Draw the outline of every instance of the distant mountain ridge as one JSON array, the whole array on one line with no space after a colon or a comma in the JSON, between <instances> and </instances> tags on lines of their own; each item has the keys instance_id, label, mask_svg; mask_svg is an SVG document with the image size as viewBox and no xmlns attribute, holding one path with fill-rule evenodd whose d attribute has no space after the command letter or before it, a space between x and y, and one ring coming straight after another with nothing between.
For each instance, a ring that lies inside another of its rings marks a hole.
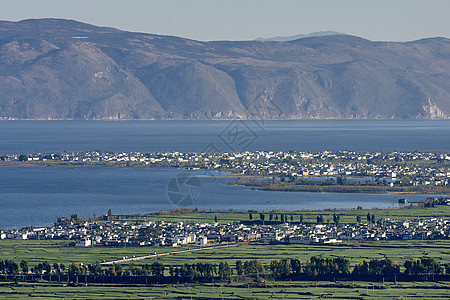
<instances>
[{"instance_id":1,"label":"distant mountain ridge","mask_svg":"<svg viewBox=\"0 0 450 300\"><path fill-rule=\"evenodd\" d=\"M99 27L71 20L53 19L34 19L17 22L0 21L0 118L33 119L211 119L250 118L256 113L249 109L249 104L264 90L267 97L282 113L276 117L283 119L325 119L329 118L388 119L421 119L450 118L450 40L445 38L433 38L403 43L374 42L350 35L329 35L303 38L285 42L267 41L222 41L202 42L178 37L128 32L106 27Z\"/></svg>"},{"instance_id":2,"label":"distant mountain ridge","mask_svg":"<svg viewBox=\"0 0 450 300\"><path fill-rule=\"evenodd\" d=\"M300 34L292 36L278 36L267 38L258 38L254 40L256 41L276 41L283 42L297 40L303 38L311 37L315 37L331 35L338 35L343 34L333 31L318 31L320 32L315 32L307 34Z\"/></svg>"}]
</instances>

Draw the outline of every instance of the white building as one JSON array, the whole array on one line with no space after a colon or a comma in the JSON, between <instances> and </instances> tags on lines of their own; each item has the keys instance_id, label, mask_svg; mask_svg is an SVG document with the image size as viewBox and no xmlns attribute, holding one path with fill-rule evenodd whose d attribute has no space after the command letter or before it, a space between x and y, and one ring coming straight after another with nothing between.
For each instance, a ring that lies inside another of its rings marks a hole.
<instances>
[{"instance_id":1,"label":"white building","mask_svg":"<svg viewBox=\"0 0 450 300\"><path fill-rule=\"evenodd\" d=\"M203 236L199 236L196 241L197 245L206 245L207 243L207 237Z\"/></svg>"},{"instance_id":2,"label":"white building","mask_svg":"<svg viewBox=\"0 0 450 300\"><path fill-rule=\"evenodd\" d=\"M92 241L89 239L83 239L85 240L81 240L77 242L75 246L78 247L88 247L92 246Z\"/></svg>"}]
</instances>

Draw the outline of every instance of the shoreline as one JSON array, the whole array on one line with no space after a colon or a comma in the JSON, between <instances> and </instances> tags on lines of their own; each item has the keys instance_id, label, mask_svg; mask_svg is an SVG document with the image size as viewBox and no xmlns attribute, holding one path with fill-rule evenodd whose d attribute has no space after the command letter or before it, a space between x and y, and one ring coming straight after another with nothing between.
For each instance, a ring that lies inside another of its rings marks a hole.
<instances>
[{"instance_id":1,"label":"shoreline","mask_svg":"<svg viewBox=\"0 0 450 300\"><path fill-rule=\"evenodd\" d=\"M264 179L257 180L241 179L239 180L226 182L227 185L237 185L250 187L255 190L266 191L291 192L296 192L300 193L304 192L311 193L328 193L375 194L398 195L410 194L411 195L444 195L448 196L450 193L450 188L441 186L397 186L393 187L373 185L366 186L362 185L298 185L291 183L286 184L276 183L270 183L264 182Z\"/></svg>"}]
</instances>

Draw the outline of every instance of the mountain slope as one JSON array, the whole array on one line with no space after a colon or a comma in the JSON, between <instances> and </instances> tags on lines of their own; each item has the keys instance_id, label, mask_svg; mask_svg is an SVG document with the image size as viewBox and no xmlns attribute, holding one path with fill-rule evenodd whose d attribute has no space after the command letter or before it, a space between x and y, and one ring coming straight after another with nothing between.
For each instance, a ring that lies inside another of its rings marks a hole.
<instances>
[{"instance_id":1,"label":"mountain slope","mask_svg":"<svg viewBox=\"0 0 450 300\"><path fill-rule=\"evenodd\" d=\"M436 38L403 43L373 42L349 35L333 35L304 38L288 42L232 41L202 42L175 37L128 32L66 20L52 19L40 19L17 22L0 22L0 117L27 119L201 119L246 118L255 113L248 107L263 90L281 112L280 118L365 118L379 119L449 118L450 112L450 39Z\"/></svg>"}]
</instances>

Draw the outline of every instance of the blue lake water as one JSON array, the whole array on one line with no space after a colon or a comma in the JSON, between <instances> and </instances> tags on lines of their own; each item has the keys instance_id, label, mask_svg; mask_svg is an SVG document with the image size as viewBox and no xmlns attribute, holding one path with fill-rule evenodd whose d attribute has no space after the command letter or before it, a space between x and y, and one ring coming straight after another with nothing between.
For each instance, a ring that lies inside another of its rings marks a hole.
<instances>
[{"instance_id":1,"label":"blue lake water","mask_svg":"<svg viewBox=\"0 0 450 300\"><path fill-rule=\"evenodd\" d=\"M397 206L398 198L406 197L411 201L421 201L427 196L417 195L345 194L341 193L306 193L255 191L248 187L223 185L223 182L232 178L219 178L213 179L203 176L201 171L180 170L175 168L130 168L96 167L75 168L71 167L2 167L0 171L0 228L19 228L32 225L50 225L58 217L76 214L82 216L105 215L110 208L114 214L130 214L173 209L178 207L171 202L167 194L168 184L171 178L184 171L199 178L201 193L192 206L203 209L242 210L256 210L261 211L342 208L355 208L359 206L370 208L376 207L381 208Z\"/></svg>"},{"instance_id":2,"label":"blue lake water","mask_svg":"<svg viewBox=\"0 0 450 300\"><path fill-rule=\"evenodd\" d=\"M249 121L129 121L114 122L94 121L0 121L0 154L96 150L161 152L166 151L200 151L212 144L217 151L239 150L303 150L312 151L335 150L378 151L405 150L450 150L450 121L377 121L355 120L312 120L308 121L270 121L260 124ZM31 225L50 225L57 217L75 214L82 216L103 215L111 208L114 214L142 213L177 208L167 197L167 185L172 177L183 171L171 168L50 168L34 167L14 168L2 167L0 171L0 228L18 228ZM260 210L269 211L274 209L283 210L370 207L387 207L397 205L397 198L406 197L411 201L419 201L427 197L422 195L395 195L298 193L254 191L247 187L222 185L223 178L216 181L199 176L202 190L200 197L193 207L212 209ZM234 133L244 131L244 139L236 138ZM202 172L188 171L198 176Z\"/></svg>"},{"instance_id":3,"label":"blue lake water","mask_svg":"<svg viewBox=\"0 0 450 300\"><path fill-rule=\"evenodd\" d=\"M302 150L313 151L336 150L375 151L410 150L450 150L450 120L416 120L412 121L392 120L289 120L285 121L266 121L262 124L250 121L110 121L0 121L0 153L23 153L95 150L160 152L169 151L193 152L202 150L212 142L219 151L241 150ZM235 129L245 133L248 138L239 144L230 142Z\"/></svg>"}]
</instances>

